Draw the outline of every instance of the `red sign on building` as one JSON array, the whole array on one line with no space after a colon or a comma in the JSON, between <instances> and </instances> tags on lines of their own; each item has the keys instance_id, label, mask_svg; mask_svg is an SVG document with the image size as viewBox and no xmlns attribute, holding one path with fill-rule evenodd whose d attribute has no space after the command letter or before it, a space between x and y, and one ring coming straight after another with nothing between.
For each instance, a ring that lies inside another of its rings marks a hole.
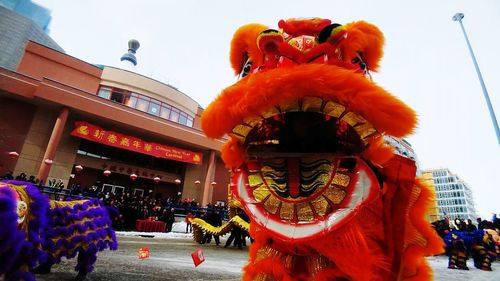
<instances>
[{"instance_id":1,"label":"red sign on building","mask_svg":"<svg viewBox=\"0 0 500 281\"><path fill-rule=\"evenodd\" d=\"M107 145L124 149L157 157L195 164L202 164L202 153L182 149L155 143L147 142L135 137L122 134L112 131L105 130L95 125L85 122L77 121L71 135L92 141Z\"/></svg>"}]
</instances>

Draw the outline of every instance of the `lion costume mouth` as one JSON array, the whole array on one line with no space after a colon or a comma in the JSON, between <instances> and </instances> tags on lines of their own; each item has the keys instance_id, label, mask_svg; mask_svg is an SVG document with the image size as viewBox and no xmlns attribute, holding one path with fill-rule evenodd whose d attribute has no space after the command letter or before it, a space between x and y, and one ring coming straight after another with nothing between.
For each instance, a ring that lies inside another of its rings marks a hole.
<instances>
[{"instance_id":1,"label":"lion costume mouth","mask_svg":"<svg viewBox=\"0 0 500 281\"><path fill-rule=\"evenodd\" d=\"M308 159L322 168L310 172L313 178L322 178L322 180L314 181L310 184L305 183L307 178L300 176L301 183L290 180L286 183L278 183L274 177L274 170L270 164L262 167L245 170L238 170L235 175L237 196L244 202L247 209L252 215L256 223L272 232L275 236L289 240L299 240L311 238L323 233L327 233L342 226L357 213L355 211L358 206L375 198L378 193L379 187L377 179L371 170L362 160L355 158L340 158L334 157L329 159ZM294 189L300 189L297 196L291 196L290 191ZM284 162L297 161L294 157L287 159L280 159ZM309 164L306 159L299 160L306 168ZM347 165L351 167L345 168L341 165Z\"/></svg>"},{"instance_id":2,"label":"lion costume mouth","mask_svg":"<svg viewBox=\"0 0 500 281\"><path fill-rule=\"evenodd\" d=\"M365 70L376 68L381 55L379 32L363 23L355 23L336 32L338 25L324 26L323 22L317 21L305 29L307 34L299 32L286 34L258 25L250 25L237 31L232 43L231 60L236 73L242 70L245 77L223 91L219 97L204 111L202 118L202 128L208 137L217 138L228 134L231 138L222 151L222 157L228 167L233 170L232 189L253 221L263 229L284 240L307 240L329 232L343 225L356 214L356 210L378 196L380 188L379 182L371 167L372 163L364 161L363 154L386 134L401 137L411 133L417 121L413 110L367 78L357 66L361 59L360 54L349 49L371 45L357 40L356 31L372 33L376 48L367 47L364 53ZM283 23L284 29L295 30L287 24L302 23L292 21ZM324 36L331 38L322 42ZM341 53L344 61L337 57Z\"/></svg>"},{"instance_id":3,"label":"lion costume mouth","mask_svg":"<svg viewBox=\"0 0 500 281\"><path fill-rule=\"evenodd\" d=\"M296 240L307 239L340 227L354 215L357 207L375 197L379 188L378 182L372 171L364 161L357 157L347 156L357 154L363 151L369 139L379 134L365 119L340 104L317 97L305 97L301 99L283 103L275 106L259 115L244 119L245 123L235 126L230 134L248 151L246 165L235 172L236 196L242 200L256 222L270 231L277 237Z\"/></svg>"}]
</instances>

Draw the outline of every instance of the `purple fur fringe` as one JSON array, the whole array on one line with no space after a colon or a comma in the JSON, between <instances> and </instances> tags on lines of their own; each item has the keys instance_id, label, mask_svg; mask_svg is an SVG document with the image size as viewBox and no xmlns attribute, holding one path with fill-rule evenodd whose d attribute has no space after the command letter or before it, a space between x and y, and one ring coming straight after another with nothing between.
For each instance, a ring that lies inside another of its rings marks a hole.
<instances>
[{"instance_id":1,"label":"purple fur fringe","mask_svg":"<svg viewBox=\"0 0 500 281\"><path fill-rule=\"evenodd\" d=\"M45 251L41 250L45 234L45 228L47 221L49 206L47 197L40 193L37 187L30 183L18 181L4 181L7 183L17 185L26 185L25 190L31 201L29 208L31 221L28 221L29 230L27 234L17 228L17 206L15 202L15 192L9 188L0 188L8 196L1 196L0 209L10 214L8 220L1 219L5 227L6 233L5 241L12 240L9 246L11 247L10 254L3 252L0 256L0 273L4 273L7 275L14 272L22 265L26 263L31 270L38 264L46 261L47 255ZM3 240L1 244L6 243Z\"/></svg>"},{"instance_id":2,"label":"purple fur fringe","mask_svg":"<svg viewBox=\"0 0 500 281\"><path fill-rule=\"evenodd\" d=\"M27 273L17 271L23 264L27 264L31 271L38 264L48 262L52 264L60 262L62 257L72 258L79 254L78 263L75 269L81 272L90 273L93 269L97 252L106 249L117 250L117 243L115 233L111 227L112 223L107 207L100 200L91 199L71 207L67 206L61 208L57 207L53 209L49 209L49 199L40 192L36 186L28 182L12 181L3 181L10 184L26 186L26 191L31 200L29 228L28 235L17 227L17 207L15 203L15 195L12 189L4 187L0 188L0 220L2 224L0 231L0 275L6 274L6 280L35 280L33 276ZM82 222L83 218L88 221Z\"/></svg>"}]
</instances>

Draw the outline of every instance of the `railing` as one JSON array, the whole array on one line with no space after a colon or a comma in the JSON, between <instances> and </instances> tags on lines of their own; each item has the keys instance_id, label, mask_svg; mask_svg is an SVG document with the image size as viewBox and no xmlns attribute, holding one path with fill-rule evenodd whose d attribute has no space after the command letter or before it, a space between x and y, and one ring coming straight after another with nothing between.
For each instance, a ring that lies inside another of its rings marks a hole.
<instances>
[{"instance_id":1,"label":"railing","mask_svg":"<svg viewBox=\"0 0 500 281\"><path fill-rule=\"evenodd\" d=\"M63 201L70 200L79 200L90 199L97 198L94 196L88 196L77 194L72 193L71 189L53 187L47 186L39 186L39 190L43 193L47 195L51 200L59 200ZM228 219L228 212L226 209L222 209L202 207L197 207L193 206L185 207L181 205L175 204L167 204L168 205L162 206L169 209L173 208L176 217L185 217L188 212L195 214L198 218L203 213L214 211L218 211L221 215L222 219Z\"/></svg>"}]
</instances>

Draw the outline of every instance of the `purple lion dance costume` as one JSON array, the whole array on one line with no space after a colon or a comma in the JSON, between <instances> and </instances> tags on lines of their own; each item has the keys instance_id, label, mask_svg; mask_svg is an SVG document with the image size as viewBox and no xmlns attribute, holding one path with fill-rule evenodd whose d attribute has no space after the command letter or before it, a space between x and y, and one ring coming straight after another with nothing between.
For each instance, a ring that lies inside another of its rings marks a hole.
<instances>
[{"instance_id":1,"label":"purple lion dance costume","mask_svg":"<svg viewBox=\"0 0 500 281\"><path fill-rule=\"evenodd\" d=\"M48 273L52 265L60 262L62 257L73 258L78 254L78 261L75 269L78 273L77 280L84 280L87 274L92 271L96 258L97 252L106 249L117 250L117 243L115 233L111 227L112 223L107 208L98 199L71 201L52 201L42 194L35 185L26 182L12 181L2 181L0 185L0 275L7 281L23 280L27 281L36 280L33 272Z\"/></svg>"}]
</instances>

